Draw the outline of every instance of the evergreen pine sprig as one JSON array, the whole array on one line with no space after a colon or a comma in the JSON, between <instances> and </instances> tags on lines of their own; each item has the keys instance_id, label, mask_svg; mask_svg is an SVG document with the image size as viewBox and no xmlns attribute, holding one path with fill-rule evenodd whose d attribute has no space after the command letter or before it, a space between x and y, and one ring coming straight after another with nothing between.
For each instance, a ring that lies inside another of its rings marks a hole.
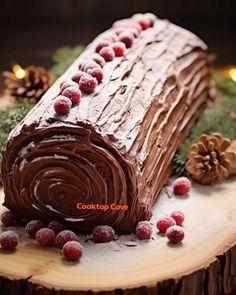
<instances>
[{"instance_id":1,"label":"evergreen pine sprig","mask_svg":"<svg viewBox=\"0 0 236 295\"><path fill-rule=\"evenodd\" d=\"M15 101L14 105L12 105L0 110L0 159L0 163L1 165L2 157L2 152L4 148L7 138L10 132L25 116L34 105L34 104L27 99L20 99ZM0 173L0 185L1 183L1 171Z\"/></svg>"},{"instance_id":2,"label":"evergreen pine sprig","mask_svg":"<svg viewBox=\"0 0 236 295\"><path fill-rule=\"evenodd\" d=\"M51 71L55 79L56 79L62 75L65 71L78 56L83 52L84 48L84 46L80 44L74 47L68 46L66 46L62 47L57 50L56 51L52 57L54 65L52 66Z\"/></svg>"},{"instance_id":3,"label":"evergreen pine sprig","mask_svg":"<svg viewBox=\"0 0 236 295\"><path fill-rule=\"evenodd\" d=\"M174 171L179 175L185 174L185 164L188 158L188 155L191 145L196 142L202 133L209 134L216 132L221 133L225 137L235 141L236 137L236 121L232 119L230 115L232 112L236 112L236 83L226 76L225 72L221 71L215 71L213 78L214 83L217 90L221 97L220 101L217 102L208 107L204 110L197 123L192 128L188 137L181 146L177 152L174 158Z\"/></svg>"}]
</instances>

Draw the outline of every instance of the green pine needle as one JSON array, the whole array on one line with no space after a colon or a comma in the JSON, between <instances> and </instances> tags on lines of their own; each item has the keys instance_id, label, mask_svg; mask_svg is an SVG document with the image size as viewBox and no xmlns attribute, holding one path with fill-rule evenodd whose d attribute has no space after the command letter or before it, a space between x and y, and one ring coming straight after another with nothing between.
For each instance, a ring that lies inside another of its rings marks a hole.
<instances>
[{"instance_id":1,"label":"green pine needle","mask_svg":"<svg viewBox=\"0 0 236 295\"><path fill-rule=\"evenodd\" d=\"M84 48L84 46L82 45L78 45L74 47L69 46L65 46L58 49L54 54L52 59L53 59L54 64L51 70L52 73L55 78L56 79L62 75L65 71L78 56L83 52Z\"/></svg>"}]
</instances>

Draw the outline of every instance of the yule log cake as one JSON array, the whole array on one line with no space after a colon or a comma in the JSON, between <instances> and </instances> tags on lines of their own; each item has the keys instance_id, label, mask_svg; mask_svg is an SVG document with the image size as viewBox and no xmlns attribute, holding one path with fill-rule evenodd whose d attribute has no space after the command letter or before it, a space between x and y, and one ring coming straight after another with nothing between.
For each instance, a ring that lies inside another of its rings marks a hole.
<instances>
[{"instance_id":1,"label":"yule log cake","mask_svg":"<svg viewBox=\"0 0 236 295\"><path fill-rule=\"evenodd\" d=\"M206 45L195 35L165 20L158 19L151 14L138 14L129 19L115 22L111 28L97 37L86 49L83 53L54 84L9 136L3 156L2 170L5 195L4 205L11 210L22 224L33 219L40 219L46 222L56 220L68 227L83 231L89 231L101 224L110 225L118 232L131 231L140 220L150 219L152 207L161 189L170 175L173 156L188 132L196 117L197 110L207 100L209 84L209 64ZM75 97L65 90L69 86L74 91ZM72 107L67 102L76 98Z\"/></svg>"}]
</instances>

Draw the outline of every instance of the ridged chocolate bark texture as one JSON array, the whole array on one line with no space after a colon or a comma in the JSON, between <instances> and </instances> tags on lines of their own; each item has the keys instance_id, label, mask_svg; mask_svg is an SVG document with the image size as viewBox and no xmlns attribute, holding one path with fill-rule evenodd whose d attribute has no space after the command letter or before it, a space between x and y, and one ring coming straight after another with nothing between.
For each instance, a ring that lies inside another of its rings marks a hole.
<instances>
[{"instance_id":1,"label":"ridged chocolate bark texture","mask_svg":"<svg viewBox=\"0 0 236 295\"><path fill-rule=\"evenodd\" d=\"M142 32L124 57L116 58L104 66L104 80L96 89L92 95L84 95L79 105L72 108L68 116L56 116L53 107L54 100L59 93L59 82L69 77L77 71L79 63L92 56L97 42L101 39L102 35L93 41L62 77L54 84L34 108L10 134L3 157L3 180L6 196L4 204L16 214L22 223L33 218L39 218L45 220L58 220L80 230L92 230L97 224L107 224L112 226L118 231L131 231L138 221L151 218L151 209L161 189L170 175L172 159L178 147L186 136L199 108L207 100L209 83L209 67L205 44L193 34L164 20L157 20L154 27ZM117 204L129 206L129 210L105 211L97 210L83 211L76 208L76 203L91 204Z\"/></svg>"}]
</instances>

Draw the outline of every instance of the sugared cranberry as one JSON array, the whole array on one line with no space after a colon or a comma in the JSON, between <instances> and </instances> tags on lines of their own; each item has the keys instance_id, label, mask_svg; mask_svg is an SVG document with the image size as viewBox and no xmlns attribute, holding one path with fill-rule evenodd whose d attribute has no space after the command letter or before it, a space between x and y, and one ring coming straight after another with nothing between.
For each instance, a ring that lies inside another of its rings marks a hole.
<instances>
[{"instance_id":1,"label":"sugared cranberry","mask_svg":"<svg viewBox=\"0 0 236 295\"><path fill-rule=\"evenodd\" d=\"M70 110L72 106L72 102L69 98L62 95L59 95L56 99L54 103L54 109L56 113L64 115L69 113Z\"/></svg>"},{"instance_id":2,"label":"sugared cranberry","mask_svg":"<svg viewBox=\"0 0 236 295\"><path fill-rule=\"evenodd\" d=\"M172 243L176 244L181 242L184 238L184 232L183 228L177 225L173 226L172 226L167 229L166 233L167 237L171 243Z\"/></svg>"},{"instance_id":3,"label":"sugared cranberry","mask_svg":"<svg viewBox=\"0 0 236 295\"><path fill-rule=\"evenodd\" d=\"M67 97L71 100L72 104L77 104L80 100L81 96L81 92L79 88L77 87L67 87L62 93L63 96Z\"/></svg>"},{"instance_id":4,"label":"sugared cranberry","mask_svg":"<svg viewBox=\"0 0 236 295\"><path fill-rule=\"evenodd\" d=\"M6 211L2 213L1 216L1 222L2 222L4 226L12 226L17 225L17 222L14 215L11 211Z\"/></svg>"},{"instance_id":5,"label":"sugared cranberry","mask_svg":"<svg viewBox=\"0 0 236 295\"><path fill-rule=\"evenodd\" d=\"M81 78L79 83L79 87L82 92L83 90L83 92L88 94L92 93L95 89L97 85L98 84L97 79L92 76L88 74L84 74Z\"/></svg>"},{"instance_id":6,"label":"sugared cranberry","mask_svg":"<svg viewBox=\"0 0 236 295\"><path fill-rule=\"evenodd\" d=\"M61 83L60 88L61 92L62 92L68 87L73 87L71 86L78 87L77 83L76 83L73 81L65 81Z\"/></svg>"},{"instance_id":7,"label":"sugared cranberry","mask_svg":"<svg viewBox=\"0 0 236 295\"><path fill-rule=\"evenodd\" d=\"M95 243L100 243L109 242L115 239L116 237L115 232L112 227L105 225L102 225L95 227L92 233L92 238Z\"/></svg>"},{"instance_id":8,"label":"sugared cranberry","mask_svg":"<svg viewBox=\"0 0 236 295\"><path fill-rule=\"evenodd\" d=\"M105 65L105 59L103 57L96 53L96 54L93 55L93 59L96 63L102 67Z\"/></svg>"},{"instance_id":9,"label":"sugared cranberry","mask_svg":"<svg viewBox=\"0 0 236 295\"><path fill-rule=\"evenodd\" d=\"M114 59L115 55L115 54L114 50L110 47L106 46L107 47L103 47L99 52L100 55L107 61L112 61Z\"/></svg>"},{"instance_id":10,"label":"sugared cranberry","mask_svg":"<svg viewBox=\"0 0 236 295\"><path fill-rule=\"evenodd\" d=\"M65 258L69 261L78 261L81 257L83 254L83 248L81 244L79 242L75 241L69 241L65 243L62 249L63 254Z\"/></svg>"},{"instance_id":11,"label":"sugared cranberry","mask_svg":"<svg viewBox=\"0 0 236 295\"><path fill-rule=\"evenodd\" d=\"M137 237L141 240L150 239L152 235L153 231L152 224L151 226L150 222L146 221L143 221L139 222L136 228L136 231L135 232Z\"/></svg>"},{"instance_id":12,"label":"sugared cranberry","mask_svg":"<svg viewBox=\"0 0 236 295\"><path fill-rule=\"evenodd\" d=\"M35 236L36 241L42 246L48 247L53 245L55 240L55 234L53 230L49 228L40 228L42 229L38 230Z\"/></svg>"},{"instance_id":13,"label":"sugared cranberry","mask_svg":"<svg viewBox=\"0 0 236 295\"><path fill-rule=\"evenodd\" d=\"M61 249L66 242L71 241L78 241L78 238L75 233L69 230L62 230L64 231L59 232L57 236L56 237L55 242L55 246Z\"/></svg>"},{"instance_id":14,"label":"sugared cranberry","mask_svg":"<svg viewBox=\"0 0 236 295\"><path fill-rule=\"evenodd\" d=\"M35 236L38 230L39 230L44 227L44 225L42 221L38 220L32 220L29 222L28 223L25 228L26 233L32 238L35 238Z\"/></svg>"},{"instance_id":15,"label":"sugared cranberry","mask_svg":"<svg viewBox=\"0 0 236 295\"><path fill-rule=\"evenodd\" d=\"M2 248L2 249L11 251L15 249L18 244L19 240L19 237L17 233L11 230L9 230L0 234L0 244Z\"/></svg>"},{"instance_id":16,"label":"sugared cranberry","mask_svg":"<svg viewBox=\"0 0 236 295\"><path fill-rule=\"evenodd\" d=\"M95 61L89 61L88 63L87 61L87 65L86 63L84 67L84 72L86 72L91 69L95 68L100 67Z\"/></svg>"},{"instance_id":17,"label":"sugared cranberry","mask_svg":"<svg viewBox=\"0 0 236 295\"><path fill-rule=\"evenodd\" d=\"M111 42L107 40L101 40L97 45L95 50L96 52L100 52L100 51L103 47L107 47L107 46L111 45Z\"/></svg>"},{"instance_id":18,"label":"sugared cranberry","mask_svg":"<svg viewBox=\"0 0 236 295\"><path fill-rule=\"evenodd\" d=\"M152 13L145 13L145 15L144 16L148 18L150 22L151 26L153 26L157 19L157 17Z\"/></svg>"},{"instance_id":19,"label":"sugared cranberry","mask_svg":"<svg viewBox=\"0 0 236 295\"><path fill-rule=\"evenodd\" d=\"M134 28L130 28L126 30L132 34L134 38L137 38L139 36L139 32Z\"/></svg>"},{"instance_id":20,"label":"sugared cranberry","mask_svg":"<svg viewBox=\"0 0 236 295\"><path fill-rule=\"evenodd\" d=\"M176 195L184 196L188 194L191 188L191 183L189 179L185 177L182 177L178 178L174 181L173 186L173 190Z\"/></svg>"},{"instance_id":21,"label":"sugared cranberry","mask_svg":"<svg viewBox=\"0 0 236 295\"><path fill-rule=\"evenodd\" d=\"M117 42L113 44L112 47L114 51L116 56L123 56L125 52L126 48L125 44L122 42Z\"/></svg>"},{"instance_id":22,"label":"sugared cranberry","mask_svg":"<svg viewBox=\"0 0 236 295\"><path fill-rule=\"evenodd\" d=\"M85 73L82 71L78 71L77 73L72 76L72 80L77 83L79 83L81 76ZM71 87L70 85L69 87Z\"/></svg>"},{"instance_id":23,"label":"sugared cranberry","mask_svg":"<svg viewBox=\"0 0 236 295\"><path fill-rule=\"evenodd\" d=\"M112 43L117 41L117 37L116 34L112 33L106 33L106 34L102 36L103 41L104 40L107 40Z\"/></svg>"},{"instance_id":24,"label":"sugared cranberry","mask_svg":"<svg viewBox=\"0 0 236 295\"><path fill-rule=\"evenodd\" d=\"M93 68L88 70L87 73L91 75L96 78L98 82L101 82L103 79L103 72L101 68L99 67L100 68L96 67L98 68Z\"/></svg>"},{"instance_id":25,"label":"sugared cranberry","mask_svg":"<svg viewBox=\"0 0 236 295\"><path fill-rule=\"evenodd\" d=\"M126 46L128 48L130 48L132 45L134 41L134 37L132 33L128 30L123 32L119 35L119 41L123 42Z\"/></svg>"},{"instance_id":26,"label":"sugared cranberry","mask_svg":"<svg viewBox=\"0 0 236 295\"><path fill-rule=\"evenodd\" d=\"M161 218L157 221L156 226L158 230L162 233L165 233L167 229L171 226L176 225L176 224L175 220L171 217L164 217L166 218Z\"/></svg>"},{"instance_id":27,"label":"sugared cranberry","mask_svg":"<svg viewBox=\"0 0 236 295\"><path fill-rule=\"evenodd\" d=\"M47 227L54 231L55 235L56 235L60 232L62 231L63 227L64 226L60 223L56 221L51 221L48 225Z\"/></svg>"},{"instance_id":28,"label":"sugared cranberry","mask_svg":"<svg viewBox=\"0 0 236 295\"><path fill-rule=\"evenodd\" d=\"M171 216L175 221L177 225L182 225L182 224L184 221L185 217L183 213L184 212L179 211L175 210L177 211L173 211L171 214Z\"/></svg>"},{"instance_id":29,"label":"sugared cranberry","mask_svg":"<svg viewBox=\"0 0 236 295\"><path fill-rule=\"evenodd\" d=\"M140 24L143 30L145 30L151 26L151 22L149 18L144 16L145 15L140 14L136 14L134 15L133 15L132 19L133 19Z\"/></svg>"},{"instance_id":30,"label":"sugared cranberry","mask_svg":"<svg viewBox=\"0 0 236 295\"><path fill-rule=\"evenodd\" d=\"M118 29L118 28L123 30L123 31L128 28L132 28L136 29L139 33L142 31L142 28L138 22L137 24L137 22L130 19L123 19L125 20L120 20L116 21L113 25L114 30Z\"/></svg>"}]
</instances>

